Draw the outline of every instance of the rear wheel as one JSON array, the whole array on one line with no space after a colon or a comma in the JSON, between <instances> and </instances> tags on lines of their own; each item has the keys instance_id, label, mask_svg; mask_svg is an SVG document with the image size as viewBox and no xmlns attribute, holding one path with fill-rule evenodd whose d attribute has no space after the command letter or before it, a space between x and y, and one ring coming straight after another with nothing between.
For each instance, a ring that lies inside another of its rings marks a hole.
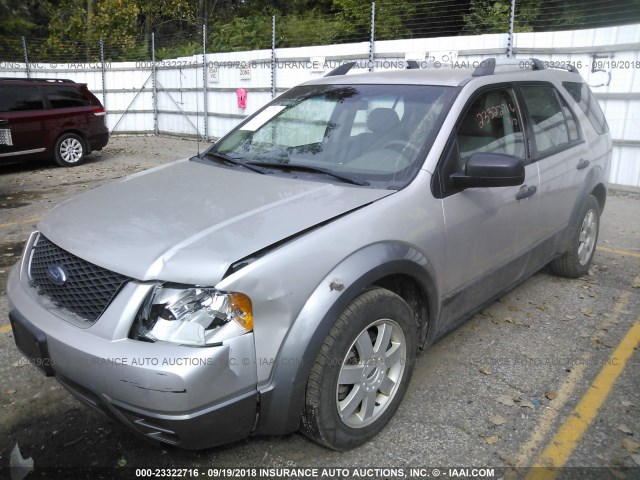
<instances>
[{"instance_id":1,"label":"rear wheel","mask_svg":"<svg viewBox=\"0 0 640 480\"><path fill-rule=\"evenodd\" d=\"M325 340L312 368L306 391L306 402L302 422L302 432L322 445L338 450L347 450L363 444L382 430L397 409L407 388L412 373L416 351L417 324L410 309L401 297L385 289L376 288L360 294L341 315Z\"/></svg>"},{"instance_id":2,"label":"rear wheel","mask_svg":"<svg viewBox=\"0 0 640 480\"><path fill-rule=\"evenodd\" d=\"M574 226L568 248L564 254L551 263L551 269L556 274L572 278L576 278L581 276L588 272L590 266L595 252L599 231L600 207L596 198L591 194L583 204L577 225Z\"/></svg>"},{"instance_id":3,"label":"rear wheel","mask_svg":"<svg viewBox=\"0 0 640 480\"><path fill-rule=\"evenodd\" d=\"M56 142L55 151L55 160L58 165L69 167L72 166L77 166L83 162L87 153L84 140L76 134L71 133L67 133L60 136Z\"/></svg>"}]
</instances>

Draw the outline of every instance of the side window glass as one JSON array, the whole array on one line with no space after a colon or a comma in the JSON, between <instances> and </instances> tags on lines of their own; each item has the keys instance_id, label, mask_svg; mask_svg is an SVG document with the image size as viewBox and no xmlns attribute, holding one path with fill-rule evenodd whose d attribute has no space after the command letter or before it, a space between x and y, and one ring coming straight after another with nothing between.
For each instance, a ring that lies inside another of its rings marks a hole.
<instances>
[{"instance_id":1,"label":"side window glass","mask_svg":"<svg viewBox=\"0 0 640 480\"><path fill-rule=\"evenodd\" d=\"M567 123L565 121L565 116L554 88L547 85L529 85L520 87L521 89L533 130L536 147L539 155L543 155L553 150L566 146L570 143Z\"/></svg>"},{"instance_id":2,"label":"side window glass","mask_svg":"<svg viewBox=\"0 0 640 480\"><path fill-rule=\"evenodd\" d=\"M24 111L39 110L43 109L43 102L38 88L34 86L2 86L0 89L0 112Z\"/></svg>"},{"instance_id":3,"label":"side window glass","mask_svg":"<svg viewBox=\"0 0 640 480\"><path fill-rule=\"evenodd\" d=\"M580 107L586 115L587 111L586 104L581 104L582 98L582 94L581 92L582 88L582 84L578 82L563 82L563 86L566 90Z\"/></svg>"},{"instance_id":4,"label":"side window glass","mask_svg":"<svg viewBox=\"0 0 640 480\"><path fill-rule=\"evenodd\" d=\"M45 89L47 97L53 109L54 108L63 108L87 106L91 102L81 92L74 88L64 87L46 87Z\"/></svg>"},{"instance_id":5,"label":"side window glass","mask_svg":"<svg viewBox=\"0 0 640 480\"><path fill-rule=\"evenodd\" d=\"M558 96L561 104L567 126L568 133L570 142L574 142L579 140L579 136L576 119L566 102L561 96Z\"/></svg>"},{"instance_id":6,"label":"side window glass","mask_svg":"<svg viewBox=\"0 0 640 480\"><path fill-rule=\"evenodd\" d=\"M465 114L456 132L456 141L459 154L457 171L462 172L469 158L475 153L496 153L512 155L524 159L525 153L521 124L512 90L507 88L502 88L481 93L474 101Z\"/></svg>"},{"instance_id":7,"label":"side window glass","mask_svg":"<svg viewBox=\"0 0 640 480\"><path fill-rule=\"evenodd\" d=\"M580 108L585 114L597 133L601 135L608 131L608 126L604 115L598 103L590 89L585 83L577 82L563 82L563 86L576 102Z\"/></svg>"}]
</instances>

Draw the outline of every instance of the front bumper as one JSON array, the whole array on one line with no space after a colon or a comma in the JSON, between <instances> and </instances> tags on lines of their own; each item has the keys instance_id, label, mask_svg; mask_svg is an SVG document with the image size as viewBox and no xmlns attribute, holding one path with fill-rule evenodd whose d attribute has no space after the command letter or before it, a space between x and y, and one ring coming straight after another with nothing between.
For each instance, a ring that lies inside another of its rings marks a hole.
<instances>
[{"instance_id":1,"label":"front bumper","mask_svg":"<svg viewBox=\"0 0 640 480\"><path fill-rule=\"evenodd\" d=\"M150 343L129 339L128 332L141 302L149 291L150 285L131 282L123 288L97 321L88 328L81 328L64 319L65 312L43 301L29 284L27 273L28 260L23 260L23 266L12 269L6 290L10 301L10 318L18 346L45 374L53 376L75 396L89 406L123 423L137 432L151 438L189 449L205 448L237 440L251 434L257 415L256 367L253 334L246 334L224 342L218 346L195 348L160 342ZM30 251L31 239L26 251Z\"/></svg>"}]
</instances>

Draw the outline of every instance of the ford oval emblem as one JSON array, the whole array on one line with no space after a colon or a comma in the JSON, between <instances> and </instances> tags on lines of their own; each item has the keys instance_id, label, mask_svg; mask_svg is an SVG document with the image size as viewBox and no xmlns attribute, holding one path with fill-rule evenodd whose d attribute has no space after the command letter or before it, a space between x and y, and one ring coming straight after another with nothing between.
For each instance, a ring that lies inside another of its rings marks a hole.
<instances>
[{"instance_id":1,"label":"ford oval emblem","mask_svg":"<svg viewBox=\"0 0 640 480\"><path fill-rule=\"evenodd\" d=\"M55 285L60 286L64 284L67 280L67 272L60 266L56 265L48 266L47 272L47 276L51 282Z\"/></svg>"}]
</instances>

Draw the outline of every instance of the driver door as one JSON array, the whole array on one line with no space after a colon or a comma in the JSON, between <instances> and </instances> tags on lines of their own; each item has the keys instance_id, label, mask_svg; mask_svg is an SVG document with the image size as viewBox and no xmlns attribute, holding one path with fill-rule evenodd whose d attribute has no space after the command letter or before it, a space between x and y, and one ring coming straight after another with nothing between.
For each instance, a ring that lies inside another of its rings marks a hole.
<instances>
[{"instance_id":1,"label":"driver door","mask_svg":"<svg viewBox=\"0 0 640 480\"><path fill-rule=\"evenodd\" d=\"M536 163L525 166L525 180L523 186L456 189L449 179L449 175L464 171L466 163L473 153L495 153L512 155L524 160L527 158L520 111L513 91L509 86L495 87L478 92L468 105L458 122L441 165L440 175L443 195L442 204L445 222L447 272L446 277L444 315L445 322L451 322L470 312L510 285L523 274L527 260L525 252L535 243L539 209L539 177Z\"/></svg>"}]
</instances>

